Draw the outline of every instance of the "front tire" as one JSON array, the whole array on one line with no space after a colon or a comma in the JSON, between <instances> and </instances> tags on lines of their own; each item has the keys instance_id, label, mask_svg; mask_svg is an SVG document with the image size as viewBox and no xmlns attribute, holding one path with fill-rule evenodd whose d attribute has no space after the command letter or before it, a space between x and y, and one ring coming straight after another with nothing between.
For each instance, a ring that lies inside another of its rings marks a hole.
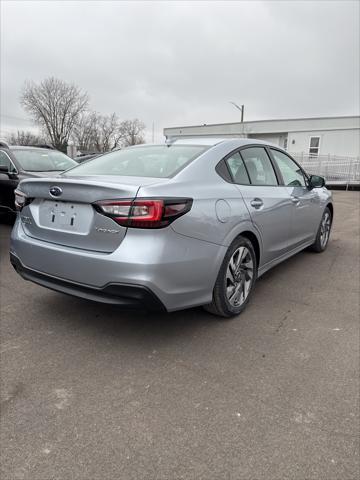
<instances>
[{"instance_id":1,"label":"front tire","mask_svg":"<svg viewBox=\"0 0 360 480\"><path fill-rule=\"evenodd\" d=\"M326 207L323 214L319 227L315 241L310 247L311 250L317 253L323 252L327 247L330 235L331 228L332 224L332 215L330 209Z\"/></svg>"},{"instance_id":2,"label":"front tire","mask_svg":"<svg viewBox=\"0 0 360 480\"><path fill-rule=\"evenodd\" d=\"M230 246L226 254L222 264L214 287L212 302L208 305L204 306L205 310L213 314L224 317L231 317L240 314L246 307L251 295L257 276L257 264L256 255L252 244L246 237L238 236Z\"/></svg>"}]
</instances>

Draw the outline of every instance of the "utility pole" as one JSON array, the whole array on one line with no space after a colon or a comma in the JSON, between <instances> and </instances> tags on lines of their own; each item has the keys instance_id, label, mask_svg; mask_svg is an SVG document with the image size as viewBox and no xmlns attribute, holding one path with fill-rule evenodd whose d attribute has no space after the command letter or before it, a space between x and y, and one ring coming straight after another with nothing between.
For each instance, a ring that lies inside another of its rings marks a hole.
<instances>
[{"instance_id":1,"label":"utility pole","mask_svg":"<svg viewBox=\"0 0 360 480\"><path fill-rule=\"evenodd\" d=\"M154 143L154 137L155 127L155 123L153 120L152 125L152 143Z\"/></svg>"},{"instance_id":2,"label":"utility pole","mask_svg":"<svg viewBox=\"0 0 360 480\"><path fill-rule=\"evenodd\" d=\"M239 105L234 102L230 101L229 103L231 104L237 109L241 112L241 123L243 123L244 119L244 105L239 106Z\"/></svg>"}]
</instances>

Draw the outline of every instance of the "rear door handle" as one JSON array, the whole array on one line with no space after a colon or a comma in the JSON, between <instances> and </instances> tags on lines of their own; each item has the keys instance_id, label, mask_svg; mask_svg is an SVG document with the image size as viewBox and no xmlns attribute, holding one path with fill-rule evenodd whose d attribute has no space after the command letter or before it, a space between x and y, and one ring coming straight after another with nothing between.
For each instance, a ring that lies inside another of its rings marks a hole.
<instances>
[{"instance_id":1,"label":"rear door handle","mask_svg":"<svg viewBox=\"0 0 360 480\"><path fill-rule=\"evenodd\" d=\"M299 197L293 196L291 196L291 201L296 205L297 205L301 202L300 201Z\"/></svg>"},{"instance_id":2,"label":"rear door handle","mask_svg":"<svg viewBox=\"0 0 360 480\"><path fill-rule=\"evenodd\" d=\"M258 198L254 198L250 203L250 205L257 209L261 208L263 206L263 202L262 199Z\"/></svg>"}]
</instances>

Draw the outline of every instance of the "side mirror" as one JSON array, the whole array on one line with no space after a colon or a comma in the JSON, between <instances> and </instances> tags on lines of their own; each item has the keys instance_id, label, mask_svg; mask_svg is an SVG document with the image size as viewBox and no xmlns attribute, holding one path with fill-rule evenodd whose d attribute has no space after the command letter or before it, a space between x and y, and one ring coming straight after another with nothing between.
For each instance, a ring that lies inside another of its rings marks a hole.
<instances>
[{"instance_id":1,"label":"side mirror","mask_svg":"<svg viewBox=\"0 0 360 480\"><path fill-rule=\"evenodd\" d=\"M314 188L321 188L325 186L325 180L323 177L315 175L311 175L309 179L309 180L308 184L311 189Z\"/></svg>"},{"instance_id":2,"label":"side mirror","mask_svg":"<svg viewBox=\"0 0 360 480\"><path fill-rule=\"evenodd\" d=\"M0 165L0 173L7 173L5 174L9 173L9 169L7 165Z\"/></svg>"}]
</instances>

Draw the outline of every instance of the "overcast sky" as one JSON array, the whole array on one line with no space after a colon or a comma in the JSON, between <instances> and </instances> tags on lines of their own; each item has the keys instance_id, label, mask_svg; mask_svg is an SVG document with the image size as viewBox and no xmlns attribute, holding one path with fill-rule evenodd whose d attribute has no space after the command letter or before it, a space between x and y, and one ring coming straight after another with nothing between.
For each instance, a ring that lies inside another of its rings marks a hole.
<instances>
[{"instance_id":1,"label":"overcast sky","mask_svg":"<svg viewBox=\"0 0 360 480\"><path fill-rule=\"evenodd\" d=\"M25 80L30 79L38 82L48 76L55 76L68 82L74 82L89 93L92 109L102 113L116 112L122 119L138 117L147 124L147 138L151 140L151 125L155 122L156 140L162 140L162 129L167 126L175 126L238 121L240 114L229 102L245 103L245 120L359 114L359 1L327 1L201 2L149 1L145 2L105 1L7 1L1 0L1 136L16 128L27 128L30 124L19 104L19 94Z\"/></svg>"}]
</instances>

